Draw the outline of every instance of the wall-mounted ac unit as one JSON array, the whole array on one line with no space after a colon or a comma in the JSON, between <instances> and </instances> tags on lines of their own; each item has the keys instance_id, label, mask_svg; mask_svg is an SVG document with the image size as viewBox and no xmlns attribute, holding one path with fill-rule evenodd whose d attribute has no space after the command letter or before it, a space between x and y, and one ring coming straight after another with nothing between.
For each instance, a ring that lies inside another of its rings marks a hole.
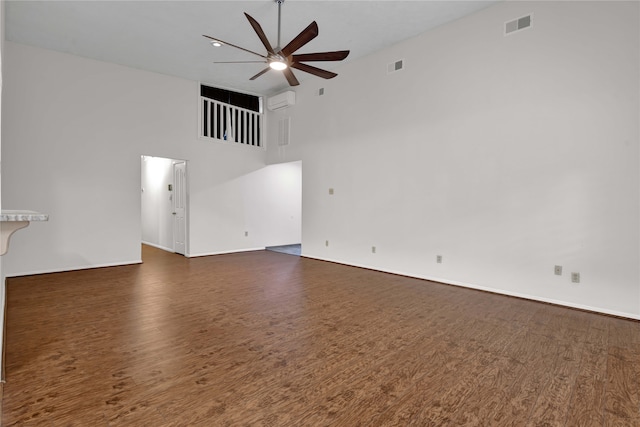
<instances>
[{"instance_id":1,"label":"wall-mounted ac unit","mask_svg":"<svg viewBox=\"0 0 640 427\"><path fill-rule=\"evenodd\" d=\"M271 111L277 110L288 107L288 106L295 105L295 91L286 91L274 96L267 99L267 108Z\"/></svg>"}]
</instances>

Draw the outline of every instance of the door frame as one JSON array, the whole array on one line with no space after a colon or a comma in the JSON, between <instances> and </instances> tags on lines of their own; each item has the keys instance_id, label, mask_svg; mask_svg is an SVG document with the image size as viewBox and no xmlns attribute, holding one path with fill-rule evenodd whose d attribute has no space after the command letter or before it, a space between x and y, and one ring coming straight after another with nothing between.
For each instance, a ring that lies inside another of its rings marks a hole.
<instances>
[{"instance_id":1,"label":"door frame","mask_svg":"<svg viewBox=\"0 0 640 427\"><path fill-rule=\"evenodd\" d=\"M184 228L183 232L184 238L184 253L176 251L176 225L175 216L173 218L173 251L188 257L188 215L189 211L188 188L188 169L186 160L178 160L172 159L172 172L174 191L172 195L175 196L177 189L175 180L176 172L176 165L180 164L184 164L184 179L182 183L182 188L178 189L184 196ZM176 199L172 196L172 207L175 215L175 205Z\"/></svg>"},{"instance_id":2,"label":"door frame","mask_svg":"<svg viewBox=\"0 0 640 427\"><path fill-rule=\"evenodd\" d=\"M190 203L189 180L189 160L170 158L162 156L155 156L148 154L142 154L141 159L140 181L143 183L140 199L141 212L140 221L140 228L142 232L143 225L142 222L144 219L142 215L145 210L145 206L150 206L153 212L157 208L164 210L168 208L159 206L151 205L147 205L148 198L143 198L142 194L151 191L155 194L157 194L158 200L165 198L167 193L167 184L175 185L174 168L174 163L185 163L185 169L184 191L185 197L185 257L189 257L189 233ZM155 158L168 161L166 166L163 166L163 173L169 175L168 182L161 178L164 183L154 188L144 186L144 177L149 175L143 175L142 164L149 159ZM145 234L141 234L141 243L169 252L174 252L175 239L173 235L174 231L173 208L173 199L167 211L164 221L165 227L170 225L170 231L171 241L161 238L148 241L144 238ZM174 194L171 194L172 199Z\"/></svg>"}]
</instances>

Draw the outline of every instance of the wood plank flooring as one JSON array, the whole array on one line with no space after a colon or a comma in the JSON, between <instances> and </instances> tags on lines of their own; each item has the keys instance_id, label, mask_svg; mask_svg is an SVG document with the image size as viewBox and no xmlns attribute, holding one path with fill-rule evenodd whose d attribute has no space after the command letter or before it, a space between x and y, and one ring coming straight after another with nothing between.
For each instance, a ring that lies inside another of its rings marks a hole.
<instances>
[{"instance_id":1,"label":"wood plank flooring","mask_svg":"<svg viewBox=\"0 0 640 427\"><path fill-rule=\"evenodd\" d=\"M2 419L4 426L504 426L640 426L640 323L524 300L265 251L189 259L144 246L143 264L9 279L7 292L6 383L4 387Z\"/></svg>"}]
</instances>

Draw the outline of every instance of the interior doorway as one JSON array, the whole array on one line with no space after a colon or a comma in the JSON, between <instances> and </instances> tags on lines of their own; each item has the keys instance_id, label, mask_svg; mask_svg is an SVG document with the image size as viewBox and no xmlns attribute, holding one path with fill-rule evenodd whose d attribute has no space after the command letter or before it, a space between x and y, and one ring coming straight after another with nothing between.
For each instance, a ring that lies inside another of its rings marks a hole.
<instances>
[{"instance_id":1,"label":"interior doorway","mask_svg":"<svg viewBox=\"0 0 640 427\"><path fill-rule=\"evenodd\" d=\"M187 162L183 160L165 158L150 156L141 156L141 215L142 243L151 246L167 251L188 255L188 195Z\"/></svg>"}]
</instances>

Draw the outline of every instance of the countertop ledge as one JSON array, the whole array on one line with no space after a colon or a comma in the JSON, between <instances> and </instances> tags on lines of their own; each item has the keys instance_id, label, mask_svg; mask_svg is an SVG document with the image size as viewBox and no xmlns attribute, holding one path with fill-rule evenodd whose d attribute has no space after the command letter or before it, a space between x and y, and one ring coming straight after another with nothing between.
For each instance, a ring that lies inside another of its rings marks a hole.
<instances>
[{"instance_id":1,"label":"countertop ledge","mask_svg":"<svg viewBox=\"0 0 640 427\"><path fill-rule=\"evenodd\" d=\"M0 222L21 221L48 221L50 215L34 211L26 210L5 210L3 209L0 213Z\"/></svg>"}]
</instances>

